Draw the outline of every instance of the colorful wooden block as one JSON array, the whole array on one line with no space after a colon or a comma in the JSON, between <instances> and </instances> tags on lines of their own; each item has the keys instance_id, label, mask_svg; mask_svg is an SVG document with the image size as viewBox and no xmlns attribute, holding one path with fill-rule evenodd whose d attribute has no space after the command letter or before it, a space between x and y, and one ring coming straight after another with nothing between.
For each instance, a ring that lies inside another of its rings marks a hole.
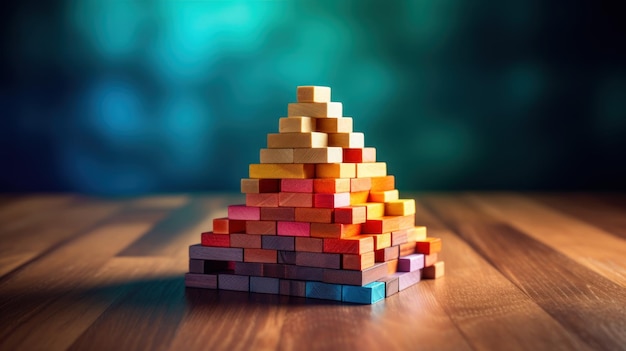
<instances>
[{"instance_id":1,"label":"colorful wooden block","mask_svg":"<svg viewBox=\"0 0 626 351\"><path fill-rule=\"evenodd\" d=\"M341 147L325 147L327 148L294 149L293 154L293 162L298 163L339 163L343 162L343 153Z\"/></svg>"},{"instance_id":2,"label":"colorful wooden block","mask_svg":"<svg viewBox=\"0 0 626 351\"><path fill-rule=\"evenodd\" d=\"M313 298L330 300L341 301L342 299L342 286L338 284L329 284L320 282L316 282L306 281L306 298Z\"/></svg>"},{"instance_id":3,"label":"colorful wooden block","mask_svg":"<svg viewBox=\"0 0 626 351\"><path fill-rule=\"evenodd\" d=\"M359 132L352 132L350 133L328 133L327 142L328 146L334 146L344 148L364 148L364 134Z\"/></svg>"},{"instance_id":4,"label":"colorful wooden block","mask_svg":"<svg viewBox=\"0 0 626 351\"><path fill-rule=\"evenodd\" d=\"M423 241L426 239L427 235L427 228L424 226L415 226L412 232L410 232L409 236L409 240L412 241Z\"/></svg>"},{"instance_id":5,"label":"colorful wooden block","mask_svg":"<svg viewBox=\"0 0 626 351\"><path fill-rule=\"evenodd\" d=\"M311 223L301 222L287 222L279 221L277 227L278 231L278 235L286 236L309 237L311 232Z\"/></svg>"},{"instance_id":6,"label":"colorful wooden block","mask_svg":"<svg viewBox=\"0 0 626 351\"><path fill-rule=\"evenodd\" d=\"M245 231L245 220L238 220L226 218L215 218L213 221L213 232L216 234L223 234L240 233Z\"/></svg>"},{"instance_id":7,"label":"colorful wooden block","mask_svg":"<svg viewBox=\"0 0 626 351\"><path fill-rule=\"evenodd\" d=\"M387 175L387 166L385 162L371 162L367 163L356 163L356 178L375 177L381 177Z\"/></svg>"},{"instance_id":8,"label":"colorful wooden block","mask_svg":"<svg viewBox=\"0 0 626 351\"><path fill-rule=\"evenodd\" d=\"M353 254L362 254L368 252L373 252L374 246L373 238L359 235L351 238L341 239L324 239L324 252L334 253Z\"/></svg>"},{"instance_id":9,"label":"colorful wooden block","mask_svg":"<svg viewBox=\"0 0 626 351\"><path fill-rule=\"evenodd\" d=\"M250 279L250 292L272 294L279 294L279 279L275 278L263 277L259 277L251 276Z\"/></svg>"},{"instance_id":10,"label":"colorful wooden block","mask_svg":"<svg viewBox=\"0 0 626 351\"><path fill-rule=\"evenodd\" d=\"M397 272L398 272L398 264L399 260L398 259L394 259L394 260L387 261L385 262L387 265L387 271L389 275L393 274Z\"/></svg>"},{"instance_id":11,"label":"colorful wooden block","mask_svg":"<svg viewBox=\"0 0 626 351\"><path fill-rule=\"evenodd\" d=\"M373 177L372 180L372 184L371 191L379 192L382 191L394 190L395 188L395 177L392 175L386 175L388 176L380 177Z\"/></svg>"},{"instance_id":12,"label":"colorful wooden block","mask_svg":"<svg viewBox=\"0 0 626 351\"><path fill-rule=\"evenodd\" d=\"M380 218L384 216L384 203L366 202L362 203L358 203L353 205L354 206L362 206L366 207L366 219L373 219Z\"/></svg>"},{"instance_id":13,"label":"colorful wooden block","mask_svg":"<svg viewBox=\"0 0 626 351\"><path fill-rule=\"evenodd\" d=\"M295 247L296 251L315 252L323 252L323 239L319 238L303 237L295 237Z\"/></svg>"},{"instance_id":14,"label":"colorful wooden block","mask_svg":"<svg viewBox=\"0 0 626 351\"><path fill-rule=\"evenodd\" d=\"M241 193L245 194L250 193L274 193L280 191L280 179L250 179L244 178L240 180Z\"/></svg>"},{"instance_id":15,"label":"colorful wooden block","mask_svg":"<svg viewBox=\"0 0 626 351\"><path fill-rule=\"evenodd\" d=\"M295 221L295 207L288 207L266 208L265 207L260 209L260 220L285 221Z\"/></svg>"},{"instance_id":16,"label":"colorful wooden block","mask_svg":"<svg viewBox=\"0 0 626 351\"><path fill-rule=\"evenodd\" d=\"M358 286L344 285L342 288L342 301L360 304L371 304L375 303L384 299L386 295L385 283L375 281L364 286Z\"/></svg>"},{"instance_id":17,"label":"colorful wooden block","mask_svg":"<svg viewBox=\"0 0 626 351\"><path fill-rule=\"evenodd\" d=\"M371 188L371 178L353 178L351 179L350 180L351 184L350 188L350 192L356 192L369 191Z\"/></svg>"},{"instance_id":18,"label":"colorful wooden block","mask_svg":"<svg viewBox=\"0 0 626 351\"><path fill-rule=\"evenodd\" d=\"M263 264L254 262L236 262L234 268L234 274L238 275L257 276L263 276Z\"/></svg>"},{"instance_id":19,"label":"colorful wooden block","mask_svg":"<svg viewBox=\"0 0 626 351\"><path fill-rule=\"evenodd\" d=\"M193 259L189 259L189 272L191 273L206 274L222 272L233 270L235 265L238 262L229 261L213 260Z\"/></svg>"},{"instance_id":20,"label":"colorful wooden block","mask_svg":"<svg viewBox=\"0 0 626 351\"><path fill-rule=\"evenodd\" d=\"M313 193L313 179L282 179L280 183L280 187L282 192L306 193Z\"/></svg>"},{"instance_id":21,"label":"colorful wooden block","mask_svg":"<svg viewBox=\"0 0 626 351\"><path fill-rule=\"evenodd\" d=\"M218 288L222 290L244 291L245 292L249 291L249 277L245 276L230 274L218 274Z\"/></svg>"},{"instance_id":22,"label":"colorful wooden block","mask_svg":"<svg viewBox=\"0 0 626 351\"><path fill-rule=\"evenodd\" d=\"M378 250L392 246L392 244L391 233L383 233L379 234L361 234L361 236L363 236L372 237L372 238L374 242L374 250Z\"/></svg>"},{"instance_id":23,"label":"colorful wooden block","mask_svg":"<svg viewBox=\"0 0 626 351\"><path fill-rule=\"evenodd\" d=\"M295 248L295 242L294 237L288 236L274 236L266 235L268 236L263 236L262 241L262 248L264 249L293 251Z\"/></svg>"},{"instance_id":24,"label":"colorful wooden block","mask_svg":"<svg viewBox=\"0 0 626 351\"><path fill-rule=\"evenodd\" d=\"M336 238L336 239L352 237L361 234L361 224L351 224L329 223L311 223L311 230L310 235L311 237L326 238Z\"/></svg>"},{"instance_id":25,"label":"colorful wooden block","mask_svg":"<svg viewBox=\"0 0 626 351\"><path fill-rule=\"evenodd\" d=\"M280 178L314 178L315 174L315 165L311 164L249 164L249 177L254 179L255 178L273 179Z\"/></svg>"},{"instance_id":26,"label":"colorful wooden block","mask_svg":"<svg viewBox=\"0 0 626 351\"><path fill-rule=\"evenodd\" d=\"M253 207L278 207L279 200L278 193L250 193L245 195L246 199L246 206Z\"/></svg>"},{"instance_id":27,"label":"colorful wooden block","mask_svg":"<svg viewBox=\"0 0 626 351\"><path fill-rule=\"evenodd\" d=\"M320 132L329 133L349 133L353 132L353 119L350 117L340 117L336 118L320 118L316 119L316 131Z\"/></svg>"},{"instance_id":28,"label":"colorful wooden block","mask_svg":"<svg viewBox=\"0 0 626 351\"><path fill-rule=\"evenodd\" d=\"M230 246L234 248L261 248L261 235L255 235L238 233L234 233L229 235L230 239Z\"/></svg>"},{"instance_id":29,"label":"colorful wooden block","mask_svg":"<svg viewBox=\"0 0 626 351\"><path fill-rule=\"evenodd\" d=\"M399 291L402 291L418 283L421 279L421 274L422 274L421 270L415 270L417 271L409 272L400 272L396 273L397 276L399 280Z\"/></svg>"},{"instance_id":30,"label":"colorful wooden block","mask_svg":"<svg viewBox=\"0 0 626 351\"><path fill-rule=\"evenodd\" d=\"M192 259L213 260L228 261L243 261L243 249L239 248L210 247L203 246L199 244L189 246L189 258Z\"/></svg>"},{"instance_id":31,"label":"colorful wooden block","mask_svg":"<svg viewBox=\"0 0 626 351\"><path fill-rule=\"evenodd\" d=\"M315 173L316 177L321 178L352 178L356 177L356 164L340 163L333 163L329 164L315 164Z\"/></svg>"},{"instance_id":32,"label":"colorful wooden block","mask_svg":"<svg viewBox=\"0 0 626 351\"><path fill-rule=\"evenodd\" d=\"M398 258L398 272L412 272L424 268L424 254L411 254Z\"/></svg>"},{"instance_id":33,"label":"colorful wooden block","mask_svg":"<svg viewBox=\"0 0 626 351\"><path fill-rule=\"evenodd\" d=\"M266 149L260 149L259 158L261 164L289 164L294 163L294 148L268 148Z\"/></svg>"},{"instance_id":34,"label":"colorful wooden block","mask_svg":"<svg viewBox=\"0 0 626 351\"><path fill-rule=\"evenodd\" d=\"M296 263L296 252L294 251L289 251L279 250L278 252L277 250L278 257L278 261L277 259L278 264L284 264L295 265Z\"/></svg>"},{"instance_id":35,"label":"colorful wooden block","mask_svg":"<svg viewBox=\"0 0 626 351\"><path fill-rule=\"evenodd\" d=\"M388 202L394 200L398 200L399 196L399 191L396 189L392 190L382 191L370 191L369 201L372 202L377 202L381 203Z\"/></svg>"},{"instance_id":36,"label":"colorful wooden block","mask_svg":"<svg viewBox=\"0 0 626 351\"><path fill-rule=\"evenodd\" d=\"M347 192L343 193L328 194L320 193L315 193L313 199L313 203L314 207L319 208L334 208L348 206L350 205L351 194Z\"/></svg>"},{"instance_id":37,"label":"colorful wooden block","mask_svg":"<svg viewBox=\"0 0 626 351\"><path fill-rule=\"evenodd\" d=\"M295 221L300 222L304 222L329 223L333 223L334 213L334 209L330 208L295 208Z\"/></svg>"},{"instance_id":38,"label":"colorful wooden block","mask_svg":"<svg viewBox=\"0 0 626 351\"><path fill-rule=\"evenodd\" d=\"M385 297L389 297L399 292L399 281L398 277L392 276L388 276L382 278L376 281L383 282L385 285Z\"/></svg>"},{"instance_id":39,"label":"colorful wooden block","mask_svg":"<svg viewBox=\"0 0 626 351\"><path fill-rule=\"evenodd\" d=\"M330 178L326 179L314 179L314 193L323 193L332 194L337 193L350 192L350 178Z\"/></svg>"},{"instance_id":40,"label":"colorful wooden block","mask_svg":"<svg viewBox=\"0 0 626 351\"><path fill-rule=\"evenodd\" d=\"M378 263L371 267L360 271L328 269L324 269L322 281L327 283L351 285L363 286L379 279L387 275L387 265L384 263Z\"/></svg>"},{"instance_id":41,"label":"colorful wooden block","mask_svg":"<svg viewBox=\"0 0 626 351\"><path fill-rule=\"evenodd\" d=\"M385 203L385 215L390 216L404 216L412 214L415 214L416 209L415 204L415 199L400 199L398 200L392 200Z\"/></svg>"},{"instance_id":42,"label":"colorful wooden block","mask_svg":"<svg viewBox=\"0 0 626 351\"><path fill-rule=\"evenodd\" d=\"M354 224L365 223L367 218L367 208L364 206L350 206L346 207L340 207L335 209L335 222L345 224ZM323 195L321 194L315 194L318 195Z\"/></svg>"},{"instance_id":43,"label":"colorful wooden block","mask_svg":"<svg viewBox=\"0 0 626 351\"><path fill-rule=\"evenodd\" d=\"M276 250L249 248L244 249L244 262L270 263L277 263L277 254Z\"/></svg>"},{"instance_id":44,"label":"colorful wooden block","mask_svg":"<svg viewBox=\"0 0 626 351\"><path fill-rule=\"evenodd\" d=\"M394 246L398 246L400 245L408 242L408 237L407 230L397 230L392 232L391 233L391 245Z\"/></svg>"},{"instance_id":45,"label":"colorful wooden block","mask_svg":"<svg viewBox=\"0 0 626 351\"><path fill-rule=\"evenodd\" d=\"M201 234L201 245L205 246L218 247L230 247L230 235L216 234L212 232L205 232Z\"/></svg>"},{"instance_id":46,"label":"colorful wooden block","mask_svg":"<svg viewBox=\"0 0 626 351\"><path fill-rule=\"evenodd\" d=\"M278 205L281 207L313 207L313 193L304 193L280 192L278 195Z\"/></svg>"},{"instance_id":47,"label":"colorful wooden block","mask_svg":"<svg viewBox=\"0 0 626 351\"><path fill-rule=\"evenodd\" d=\"M316 119L314 118L302 116L294 116L290 117L283 117L279 119L279 133L308 133L316 131Z\"/></svg>"},{"instance_id":48,"label":"colorful wooden block","mask_svg":"<svg viewBox=\"0 0 626 351\"><path fill-rule=\"evenodd\" d=\"M317 118L325 117L334 118L338 117L342 117L343 112L342 107L342 103L338 102L323 102L319 103L288 103L288 116L300 116L319 117Z\"/></svg>"},{"instance_id":49,"label":"colorful wooden block","mask_svg":"<svg viewBox=\"0 0 626 351\"><path fill-rule=\"evenodd\" d=\"M428 255L433 253L437 253L441 251L441 239L439 238L432 237L428 237L423 241L418 241L417 244L416 250L418 253L422 253Z\"/></svg>"},{"instance_id":50,"label":"colorful wooden block","mask_svg":"<svg viewBox=\"0 0 626 351\"><path fill-rule=\"evenodd\" d=\"M350 205L356 205L366 203L369 197L369 191L362 191L358 192L351 192L350 195Z\"/></svg>"},{"instance_id":51,"label":"colorful wooden block","mask_svg":"<svg viewBox=\"0 0 626 351\"><path fill-rule=\"evenodd\" d=\"M262 221L246 221L246 234L267 235L276 235L276 221Z\"/></svg>"},{"instance_id":52,"label":"colorful wooden block","mask_svg":"<svg viewBox=\"0 0 626 351\"><path fill-rule=\"evenodd\" d=\"M362 232L372 234L393 232L399 230L399 217L395 216L385 216L375 219L368 219L363 225Z\"/></svg>"},{"instance_id":53,"label":"colorful wooden block","mask_svg":"<svg viewBox=\"0 0 626 351\"><path fill-rule=\"evenodd\" d=\"M185 286L192 288L217 289L218 287L217 274L207 274L185 273Z\"/></svg>"},{"instance_id":54,"label":"colorful wooden block","mask_svg":"<svg viewBox=\"0 0 626 351\"><path fill-rule=\"evenodd\" d=\"M359 255L355 254L342 254L342 269L353 270L362 270L370 267L375 264L375 252L367 252Z\"/></svg>"},{"instance_id":55,"label":"colorful wooden block","mask_svg":"<svg viewBox=\"0 0 626 351\"><path fill-rule=\"evenodd\" d=\"M276 278L282 279L286 277L286 268L289 265L274 263L263 263L263 276L267 277Z\"/></svg>"},{"instance_id":56,"label":"colorful wooden block","mask_svg":"<svg viewBox=\"0 0 626 351\"><path fill-rule=\"evenodd\" d=\"M425 255L424 256L424 266L427 267L434 265L437 261L438 263L438 254L436 253L431 253L433 254Z\"/></svg>"},{"instance_id":57,"label":"colorful wooden block","mask_svg":"<svg viewBox=\"0 0 626 351\"><path fill-rule=\"evenodd\" d=\"M382 249L376 250L375 253L375 261L378 262L384 262L396 259L398 259L399 255L399 247L397 246L392 246Z\"/></svg>"},{"instance_id":58,"label":"colorful wooden block","mask_svg":"<svg viewBox=\"0 0 626 351\"><path fill-rule=\"evenodd\" d=\"M400 255L400 256L404 256L416 253L416 242L408 242L399 245Z\"/></svg>"},{"instance_id":59,"label":"colorful wooden block","mask_svg":"<svg viewBox=\"0 0 626 351\"><path fill-rule=\"evenodd\" d=\"M414 227L415 229L415 214L411 214L409 215L401 216L397 216L398 220L398 226L400 230L413 230Z\"/></svg>"},{"instance_id":60,"label":"colorful wooden block","mask_svg":"<svg viewBox=\"0 0 626 351\"><path fill-rule=\"evenodd\" d=\"M331 146L333 145L328 145L328 134L316 132L309 133L269 133L267 136L267 149L282 149L305 148L317 148Z\"/></svg>"},{"instance_id":61,"label":"colorful wooden block","mask_svg":"<svg viewBox=\"0 0 626 351\"><path fill-rule=\"evenodd\" d=\"M303 266L324 268L341 269L341 255L334 253L327 253L305 252L296 252L296 265Z\"/></svg>"},{"instance_id":62,"label":"colorful wooden block","mask_svg":"<svg viewBox=\"0 0 626 351\"><path fill-rule=\"evenodd\" d=\"M343 148L343 162L350 163L365 163L376 162L376 149L371 147L366 147L362 148Z\"/></svg>"},{"instance_id":63,"label":"colorful wooden block","mask_svg":"<svg viewBox=\"0 0 626 351\"><path fill-rule=\"evenodd\" d=\"M231 220L260 220L260 207L250 207L243 205L229 205L228 208L228 218Z\"/></svg>"},{"instance_id":64,"label":"colorful wooden block","mask_svg":"<svg viewBox=\"0 0 626 351\"><path fill-rule=\"evenodd\" d=\"M330 87L320 86L297 86L297 102L331 102L331 91Z\"/></svg>"},{"instance_id":65,"label":"colorful wooden block","mask_svg":"<svg viewBox=\"0 0 626 351\"><path fill-rule=\"evenodd\" d=\"M312 267L292 265L284 265L285 273L285 278L290 279L312 281L322 281L324 274L324 268Z\"/></svg>"},{"instance_id":66,"label":"colorful wooden block","mask_svg":"<svg viewBox=\"0 0 626 351\"><path fill-rule=\"evenodd\" d=\"M190 259L189 262L189 270L188 268L189 273L205 274L204 268L204 264L205 260L195 259ZM226 262L224 261L218 261L221 262Z\"/></svg>"},{"instance_id":67,"label":"colorful wooden block","mask_svg":"<svg viewBox=\"0 0 626 351\"><path fill-rule=\"evenodd\" d=\"M425 267L422 272L422 277L426 279L436 279L441 277L444 276L445 270L445 266L444 261L440 261L431 266Z\"/></svg>"},{"instance_id":68,"label":"colorful wooden block","mask_svg":"<svg viewBox=\"0 0 626 351\"><path fill-rule=\"evenodd\" d=\"M281 279L279 284L279 293L282 295L302 297L306 297L306 282L297 280Z\"/></svg>"}]
</instances>

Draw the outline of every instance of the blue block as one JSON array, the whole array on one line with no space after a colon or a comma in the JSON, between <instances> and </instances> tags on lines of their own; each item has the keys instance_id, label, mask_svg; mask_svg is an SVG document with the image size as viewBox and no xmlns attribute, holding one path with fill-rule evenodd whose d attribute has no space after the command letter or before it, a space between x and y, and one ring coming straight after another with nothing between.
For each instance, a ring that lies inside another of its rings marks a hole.
<instances>
[{"instance_id":1,"label":"blue block","mask_svg":"<svg viewBox=\"0 0 626 351\"><path fill-rule=\"evenodd\" d=\"M386 294L385 283L376 281L378 282L373 282L364 286L358 286L344 285L342 289L342 301L347 302L357 303L364 304L372 304L384 299Z\"/></svg>"},{"instance_id":2,"label":"blue block","mask_svg":"<svg viewBox=\"0 0 626 351\"><path fill-rule=\"evenodd\" d=\"M332 300L341 301L342 297L342 286L337 284L321 283L323 282L306 281L306 298L314 298Z\"/></svg>"}]
</instances>

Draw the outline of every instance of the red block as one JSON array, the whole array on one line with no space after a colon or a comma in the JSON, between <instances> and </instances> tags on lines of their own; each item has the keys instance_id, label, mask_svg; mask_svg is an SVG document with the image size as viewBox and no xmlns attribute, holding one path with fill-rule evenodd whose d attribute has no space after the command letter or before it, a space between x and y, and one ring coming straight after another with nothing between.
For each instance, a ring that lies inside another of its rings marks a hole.
<instances>
[{"instance_id":1,"label":"red block","mask_svg":"<svg viewBox=\"0 0 626 351\"><path fill-rule=\"evenodd\" d=\"M247 193L246 196L246 206L267 207L278 207L278 193Z\"/></svg>"},{"instance_id":2,"label":"red block","mask_svg":"<svg viewBox=\"0 0 626 351\"><path fill-rule=\"evenodd\" d=\"M325 179L314 179L314 193L325 193L330 194L348 192L350 191L350 178L339 178L335 179L327 178L329 179L323 178Z\"/></svg>"},{"instance_id":3,"label":"red block","mask_svg":"<svg viewBox=\"0 0 626 351\"><path fill-rule=\"evenodd\" d=\"M365 224L363 224L363 233L371 233L371 234L392 232L399 230L399 216L385 216L381 218L367 220Z\"/></svg>"},{"instance_id":4,"label":"red block","mask_svg":"<svg viewBox=\"0 0 626 351\"><path fill-rule=\"evenodd\" d=\"M309 193L313 193L313 179L281 179L281 191L284 192Z\"/></svg>"},{"instance_id":5,"label":"red block","mask_svg":"<svg viewBox=\"0 0 626 351\"><path fill-rule=\"evenodd\" d=\"M273 208L269 207L265 207L260 209L261 220L286 221L295 221L295 207L279 207Z\"/></svg>"},{"instance_id":6,"label":"red block","mask_svg":"<svg viewBox=\"0 0 626 351\"><path fill-rule=\"evenodd\" d=\"M348 163L376 162L376 148L343 148L343 162Z\"/></svg>"},{"instance_id":7,"label":"red block","mask_svg":"<svg viewBox=\"0 0 626 351\"><path fill-rule=\"evenodd\" d=\"M416 252L421 253L428 255L435 253L441 252L442 243L440 238L429 237L422 241L417 241Z\"/></svg>"},{"instance_id":8,"label":"red block","mask_svg":"<svg viewBox=\"0 0 626 351\"><path fill-rule=\"evenodd\" d=\"M228 208L228 218L236 220L260 220L260 207L250 207L243 205L229 205Z\"/></svg>"},{"instance_id":9,"label":"red block","mask_svg":"<svg viewBox=\"0 0 626 351\"><path fill-rule=\"evenodd\" d=\"M205 232L201 234L201 246L222 247L230 247L230 235L216 234L212 232Z\"/></svg>"},{"instance_id":10,"label":"red block","mask_svg":"<svg viewBox=\"0 0 626 351\"><path fill-rule=\"evenodd\" d=\"M213 220L213 232L216 234L225 234L240 233L245 232L245 220L235 220L227 218L217 218Z\"/></svg>"},{"instance_id":11,"label":"red block","mask_svg":"<svg viewBox=\"0 0 626 351\"><path fill-rule=\"evenodd\" d=\"M369 237L363 237L357 236L353 238L341 239L324 239L324 252L333 253L356 254L362 254L366 252L373 252L374 246L373 238Z\"/></svg>"},{"instance_id":12,"label":"red block","mask_svg":"<svg viewBox=\"0 0 626 351\"><path fill-rule=\"evenodd\" d=\"M340 193L330 194L318 193L314 194L314 207L319 208L333 208L349 206L350 204L350 193L346 192L347 193Z\"/></svg>"},{"instance_id":13,"label":"red block","mask_svg":"<svg viewBox=\"0 0 626 351\"><path fill-rule=\"evenodd\" d=\"M287 222L279 221L277 225L277 233L278 235L306 237L310 236L310 230L311 224L306 222Z\"/></svg>"},{"instance_id":14,"label":"red block","mask_svg":"<svg viewBox=\"0 0 626 351\"><path fill-rule=\"evenodd\" d=\"M351 206L347 207L341 207L335 209L335 223L351 224L366 223L366 218L367 208L364 206Z\"/></svg>"}]
</instances>

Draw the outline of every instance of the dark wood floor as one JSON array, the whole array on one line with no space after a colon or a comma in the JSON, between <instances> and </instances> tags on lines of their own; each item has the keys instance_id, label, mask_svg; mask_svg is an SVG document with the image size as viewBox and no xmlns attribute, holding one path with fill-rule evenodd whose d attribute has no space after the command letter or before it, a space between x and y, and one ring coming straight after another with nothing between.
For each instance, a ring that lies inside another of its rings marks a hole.
<instances>
[{"instance_id":1,"label":"dark wood floor","mask_svg":"<svg viewBox=\"0 0 626 351\"><path fill-rule=\"evenodd\" d=\"M417 225L428 225L429 235L443 238L446 277L421 283L374 305L353 305L327 301L235 292L185 289L183 281L189 245L199 242L200 232L210 229L214 217L226 216L226 205L244 202L240 195L169 196L120 199L105 199L66 195L0 196L0 350L74 349L79 350L304 350L414 350L421 349L454 350L487 349L493 350L626 349L626 196L609 194L530 194L505 193L401 194L418 199Z\"/></svg>"}]
</instances>

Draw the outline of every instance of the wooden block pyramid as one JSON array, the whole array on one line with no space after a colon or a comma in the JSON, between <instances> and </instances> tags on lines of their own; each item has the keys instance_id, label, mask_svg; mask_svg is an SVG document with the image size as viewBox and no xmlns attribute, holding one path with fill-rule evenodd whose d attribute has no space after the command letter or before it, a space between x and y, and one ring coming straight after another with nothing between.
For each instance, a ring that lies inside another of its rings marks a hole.
<instances>
[{"instance_id":1,"label":"wooden block pyramid","mask_svg":"<svg viewBox=\"0 0 626 351\"><path fill-rule=\"evenodd\" d=\"M186 287L244 291L334 300L365 304L374 303L416 284L423 278L435 279L444 274L444 263L436 257L442 246L439 238L427 237L426 227L415 225L415 199L400 199L393 175L388 175L386 163L376 161L376 149L364 146L364 133L353 132L353 118L343 116L341 102L331 102L331 88L318 86L299 86L297 90L297 103L288 104L288 117L279 118L279 133L267 134L267 148L260 149L260 163L249 165L249 177L241 180L241 191L246 197L246 204L228 206L228 217L213 219L213 231L201 233L201 244L191 246L189 252L189 272L185 277Z\"/></svg>"}]
</instances>

